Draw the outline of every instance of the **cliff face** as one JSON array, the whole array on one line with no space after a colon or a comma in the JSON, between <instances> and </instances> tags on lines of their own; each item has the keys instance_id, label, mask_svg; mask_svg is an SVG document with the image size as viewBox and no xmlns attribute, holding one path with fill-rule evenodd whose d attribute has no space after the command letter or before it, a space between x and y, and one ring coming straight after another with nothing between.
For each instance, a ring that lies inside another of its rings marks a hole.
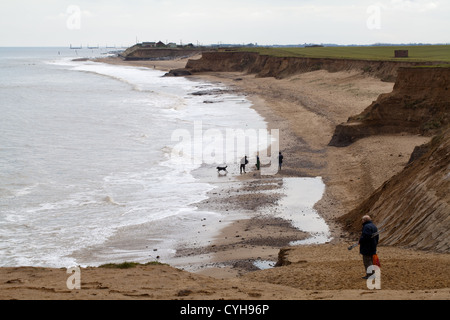
<instances>
[{"instance_id":1,"label":"cliff face","mask_svg":"<svg viewBox=\"0 0 450 320\"><path fill-rule=\"evenodd\" d=\"M387 181L365 201L355 209L338 219L345 227L349 231L357 236L361 229L360 219L364 214L368 214L381 226L386 229L381 236L381 243L387 245L395 245L447 253L450 253L450 128L447 128L443 133L437 136L429 143L418 148L422 155L411 162L404 170Z\"/></svg>"},{"instance_id":2,"label":"cliff face","mask_svg":"<svg viewBox=\"0 0 450 320\"><path fill-rule=\"evenodd\" d=\"M188 69L192 72L207 72L211 71L216 72L226 72L245 71L249 69L255 62L259 55L253 53L237 52L202 52L202 58L197 60L188 60L186 65L186 69Z\"/></svg>"},{"instance_id":3,"label":"cliff face","mask_svg":"<svg viewBox=\"0 0 450 320\"><path fill-rule=\"evenodd\" d=\"M309 72L322 69L331 72L350 70L356 70L364 72L386 81L394 81L397 75L397 70L402 67L429 64L433 63L404 62L396 61L373 61L361 60L339 59L317 58L285 57L278 57L259 55L258 53L246 52L202 52L202 59L194 60L189 60L186 66L191 72L228 72L232 71L245 72L255 74L259 77L268 77L283 78L298 73Z\"/></svg>"},{"instance_id":4,"label":"cliff face","mask_svg":"<svg viewBox=\"0 0 450 320\"><path fill-rule=\"evenodd\" d=\"M416 134L432 135L449 123L450 105L450 68L400 68L393 91L388 94L383 94L360 114L349 118L347 122L336 127L335 133L329 145L340 147L346 146L363 137L379 134L407 133Z\"/></svg>"},{"instance_id":5,"label":"cliff face","mask_svg":"<svg viewBox=\"0 0 450 320\"><path fill-rule=\"evenodd\" d=\"M167 60L185 57L190 57L197 54L203 50L190 49L174 48L149 48L143 47L139 45L136 45L131 47L126 50L120 55L123 59L128 60Z\"/></svg>"},{"instance_id":6,"label":"cliff face","mask_svg":"<svg viewBox=\"0 0 450 320\"><path fill-rule=\"evenodd\" d=\"M404 132L414 134L436 135L430 143L416 148L412 155L409 163L404 170L387 181L359 206L339 219L348 231L358 233L361 229L360 218L365 214L369 214L380 225L386 229L381 236L383 244L403 246L446 253L450 252L450 91L450 68L400 68L396 82L392 93L382 95L359 115L350 118L346 124L338 125L330 145L345 146L362 137L375 134L396 133Z\"/></svg>"}]
</instances>

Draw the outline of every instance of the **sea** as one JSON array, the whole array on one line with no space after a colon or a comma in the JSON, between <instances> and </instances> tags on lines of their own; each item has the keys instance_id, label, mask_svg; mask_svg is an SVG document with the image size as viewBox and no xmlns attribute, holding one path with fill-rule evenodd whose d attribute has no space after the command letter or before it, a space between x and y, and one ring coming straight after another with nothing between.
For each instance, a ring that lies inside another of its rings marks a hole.
<instances>
[{"instance_id":1,"label":"sea","mask_svg":"<svg viewBox=\"0 0 450 320\"><path fill-rule=\"evenodd\" d=\"M232 175L237 173L241 154L233 154L211 160L211 144L204 146L203 132L215 133L207 138L218 137L227 130L252 130L263 133L268 124L252 107L251 102L242 94L229 90L222 84L181 77L164 77L164 72L148 68L106 64L78 58L103 57L108 54L100 49L51 48L0 48L0 266L35 266L50 267L97 266L104 263L130 261L145 262L157 258L163 262L175 254L178 245L189 242L201 245L218 230L212 230L206 237L198 238L202 225L199 221L221 221L223 213L200 210L194 205L208 198L208 193L217 187L210 180L197 178L194 172L203 169L217 176L216 165L228 165ZM249 145L245 151L252 160L266 141L259 141L254 145ZM208 161L202 161L201 157L205 148L209 148Z\"/></svg>"}]
</instances>

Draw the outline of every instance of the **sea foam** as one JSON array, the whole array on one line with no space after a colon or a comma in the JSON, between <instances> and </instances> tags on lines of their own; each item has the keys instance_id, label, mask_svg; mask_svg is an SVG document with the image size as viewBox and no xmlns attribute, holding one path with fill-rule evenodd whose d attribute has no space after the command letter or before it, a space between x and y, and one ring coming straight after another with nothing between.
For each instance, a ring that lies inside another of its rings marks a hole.
<instances>
[{"instance_id":1,"label":"sea foam","mask_svg":"<svg viewBox=\"0 0 450 320\"><path fill-rule=\"evenodd\" d=\"M171 151L178 142L171 140L173 131L183 129L193 133L195 121L201 121L204 130L213 129L266 128L266 123L251 107L251 103L242 96L230 92L207 97L215 103L204 103L206 98L192 94L200 90L226 90L220 85L179 78L164 78L162 72L144 68L110 65L86 61L73 61L69 58L50 58L44 55L33 59L33 65L15 59L10 65L13 70L8 79L0 77L1 90L7 90L9 96L24 96L24 99L9 99L1 106L3 134L0 138L1 168L0 192L8 197L0 199L0 235L3 244L0 248L0 266L15 266L26 265L60 267L76 265L94 265L134 257L136 261L149 261L148 251L139 248L140 244L130 240L140 233L142 242L149 241L159 248L160 257L173 254L175 247L197 232L197 220L206 217L217 217L219 213L199 211L194 204L205 199L214 186L196 179L192 173L202 165L189 159L182 163L171 160ZM120 246L129 242L136 244L124 250ZM0 63L8 65L8 58Z\"/></svg>"}]
</instances>

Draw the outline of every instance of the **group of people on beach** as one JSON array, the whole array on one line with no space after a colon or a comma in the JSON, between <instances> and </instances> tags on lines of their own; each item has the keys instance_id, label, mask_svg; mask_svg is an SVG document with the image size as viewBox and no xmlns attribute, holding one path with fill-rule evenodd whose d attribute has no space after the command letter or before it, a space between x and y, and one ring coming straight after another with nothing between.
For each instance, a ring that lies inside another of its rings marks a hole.
<instances>
[{"instance_id":1,"label":"group of people on beach","mask_svg":"<svg viewBox=\"0 0 450 320\"><path fill-rule=\"evenodd\" d=\"M240 166L240 173L246 173L245 168L249 161L247 156L245 156L241 159ZM278 167L279 171L281 171L283 160L284 157L281 152L279 152L278 159ZM261 166L259 155L257 155L256 160L256 166L257 170L260 170L260 166Z\"/></svg>"}]
</instances>

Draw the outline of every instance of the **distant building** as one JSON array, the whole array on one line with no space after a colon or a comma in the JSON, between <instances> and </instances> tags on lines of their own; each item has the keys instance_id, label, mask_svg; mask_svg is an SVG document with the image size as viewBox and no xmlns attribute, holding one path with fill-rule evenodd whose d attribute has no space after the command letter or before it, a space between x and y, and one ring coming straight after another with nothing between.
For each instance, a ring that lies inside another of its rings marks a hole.
<instances>
[{"instance_id":1,"label":"distant building","mask_svg":"<svg viewBox=\"0 0 450 320\"><path fill-rule=\"evenodd\" d=\"M395 57L398 58L408 57L409 55L409 54L408 50L395 50Z\"/></svg>"},{"instance_id":2,"label":"distant building","mask_svg":"<svg viewBox=\"0 0 450 320\"><path fill-rule=\"evenodd\" d=\"M141 45L144 48L177 48L177 44L172 42L173 43L168 43L167 45L161 41L157 42L142 42Z\"/></svg>"},{"instance_id":3,"label":"distant building","mask_svg":"<svg viewBox=\"0 0 450 320\"><path fill-rule=\"evenodd\" d=\"M142 47L156 47L156 43L154 42L142 42Z\"/></svg>"}]
</instances>

